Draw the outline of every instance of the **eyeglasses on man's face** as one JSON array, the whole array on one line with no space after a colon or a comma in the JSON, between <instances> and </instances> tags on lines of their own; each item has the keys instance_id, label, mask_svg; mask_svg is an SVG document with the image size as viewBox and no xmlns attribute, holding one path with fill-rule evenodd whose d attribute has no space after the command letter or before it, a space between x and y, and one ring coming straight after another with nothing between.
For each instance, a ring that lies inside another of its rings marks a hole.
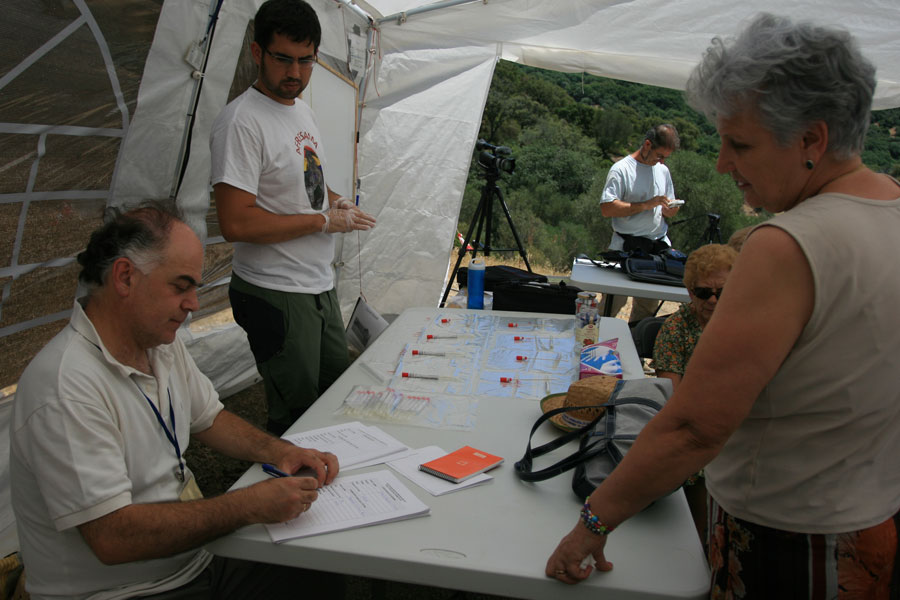
<instances>
[{"instance_id":1,"label":"eyeglasses on man's face","mask_svg":"<svg viewBox=\"0 0 900 600\"><path fill-rule=\"evenodd\" d=\"M692 289L694 296L704 301L710 299L714 294L719 300L723 291L723 288L696 287Z\"/></svg>"},{"instance_id":2,"label":"eyeglasses on man's face","mask_svg":"<svg viewBox=\"0 0 900 600\"><path fill-rule=\"evenodd\" d=\"M274 53L263 47L264 52L273 58L274 61L279 65L285 68L289 68L296 62L301 69L311 69L318 61L316 54L310 57L297 58L279 53Z\"/></svg>"}]
</instances>

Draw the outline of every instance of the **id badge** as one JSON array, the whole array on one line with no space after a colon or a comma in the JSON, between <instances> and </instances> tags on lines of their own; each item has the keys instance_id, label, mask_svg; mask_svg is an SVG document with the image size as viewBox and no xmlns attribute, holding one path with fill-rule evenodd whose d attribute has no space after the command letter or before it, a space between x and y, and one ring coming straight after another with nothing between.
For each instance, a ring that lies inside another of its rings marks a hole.
<instances>
[{"instance_id":1,"label":"id badge","mask_svg":"<svg viewBox=\"0 0 900 600\"><path fill-rule=\"evenodd\" d=\"M185 501L202 499L203 495L197 484L192 473L188 478L179 496L180 501Z\"/></svg>"}]
</instances>

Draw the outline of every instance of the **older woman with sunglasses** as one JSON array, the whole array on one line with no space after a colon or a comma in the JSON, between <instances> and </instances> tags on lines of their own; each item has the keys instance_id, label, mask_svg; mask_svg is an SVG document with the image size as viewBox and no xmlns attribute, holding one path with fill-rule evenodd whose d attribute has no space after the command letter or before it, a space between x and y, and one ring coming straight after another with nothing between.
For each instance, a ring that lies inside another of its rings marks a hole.
<instances>
[{"instance_id":1,"label":"older woman with sunglasses","mask_svg":"<svg viewBox=\"0 0 900 600\"><path fill-rule=\"evenodd\" d=\"M652 366L657 376L670 379L675 390L682 378L689 360L700 338L702 332L711 318L721 296L737 254L733 248L720 244L709 244L700 247L691 253L685 264L683 282L689 293L690 302L682 305L677 312L669 316L661 327L654 346ZM683 488L699 537L705 542L707 531L707 494L704 475L702 471L693 475L686 480Z\"/></svg>"},{"instance_id":2,"label":"older woman with sunglasses","mask_svg":"<svg viewBox=\"0 0 900 600\"><path fill-rule=\"evenodd\" d=\"M738 256L724 293L698 344L682 380L664 409L649 423L614 473L588 497L578 521L547 561L546 574L571 584L586 578L593 569L579 565L590 554L601 571L613 568L605 553L607 533L704 467L711 500L709 548L713 598L889 598L897 553L900 500L900 386L900 336L896 331L900 286L900 182L870 170L860 161L875 85L875 71L846 32L762 14L731 42L716 38L688 82L688 101L715 121L722 142L717 169L732 176L750 207L763 207L777 216L752 231Z\"/></svg>"},{"instance_id":3,"label":"older woman with sunglasses","mask_svg":"<svg viewBox=\"0 0 900 600\"><path fill-rule=\"evenodd\" d=\"M709 244L699 248L691 253L685 265L683 280L690 297L690 302L682 305L678 311L667 318L661 327L654 346L652 366L655 370L657 376L672 379L674 390L680 382L689 359L699 339L700 335L712 316L725 285L726 280L738 253L728 246L720 244Z\"/></svg>"}]
</instances>

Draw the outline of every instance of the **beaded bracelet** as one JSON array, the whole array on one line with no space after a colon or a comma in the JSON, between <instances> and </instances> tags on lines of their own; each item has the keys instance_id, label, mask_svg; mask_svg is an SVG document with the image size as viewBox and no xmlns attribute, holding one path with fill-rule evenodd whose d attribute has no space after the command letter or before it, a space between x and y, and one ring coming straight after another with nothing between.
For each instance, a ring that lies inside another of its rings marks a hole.
<instances>
[{"instance_id":1,"label":"beaded bracelet","mask_svg":"<svg viewBox=\"0 0 900 600\"><path fill-rule=\"evenodd\" d=\"M586 528L591 532L598 535L607 535L612 532L614 528L601 523L596 515L593 514L591 510L588 496L581 510L580 517Z\"/></svg>"}]
</instances>

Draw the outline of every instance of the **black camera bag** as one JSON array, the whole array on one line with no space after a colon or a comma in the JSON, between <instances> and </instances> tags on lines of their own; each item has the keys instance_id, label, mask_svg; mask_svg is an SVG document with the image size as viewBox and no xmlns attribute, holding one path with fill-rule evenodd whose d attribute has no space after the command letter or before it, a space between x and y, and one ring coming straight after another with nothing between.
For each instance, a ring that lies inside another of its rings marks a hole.
<instances>
[{"instance_id":1,"label":"black camera bag","mask_svg":"<svg viewBox=\"0 0 900 600\"><path fill-rule=\"evenodd\" d=\"M587 258L598 267L614 267L617 263L624 273L634 280L652 283L682 287L683 283L684 267L687 257L684 253L673 248L667 247L658 253L650 254L642 250L622 251L612 250L601 253L602 262L592 260L583 254L578 257Z\"/></svg>"},{"instance_id":2,"label":"black camera bag","mask_svg":"<svg viewBox=\"0 0 900 600\"><path fill-rule=\"evenodd\" d=\"M563 282L556 283L538 282L508 282L493 288L493 310L500 310L574 315L575 311L575 300L581 289L577 287L568 285Z\"/></svg>"},{"instance_id":3,"label":"black camera bag","mask_svg":"<svg viewBox=\"0 0 900 600\"><path fill-rule=\"evenodd\" d=\"M503 285L513 283L536 282L547 282L548 278L543 275L507 265L494 265L485 267L485 285L484 289L487 291L494 291L498 285ZM467 267L461 267L457 272L457 282L460 287L467 287Z\"/></svg>"},{"instance_id":4,"label":"black camera bag","mask_svg":"<svg viewBox=\"0 0 900 600\"><path fill-rule=\"evenodd\" d=\"M629 257L622 262L622 267L625 273L633 280L674 286L683 286L684 262L658 254L643 258Z\"/></svg>"}]
</instances>

